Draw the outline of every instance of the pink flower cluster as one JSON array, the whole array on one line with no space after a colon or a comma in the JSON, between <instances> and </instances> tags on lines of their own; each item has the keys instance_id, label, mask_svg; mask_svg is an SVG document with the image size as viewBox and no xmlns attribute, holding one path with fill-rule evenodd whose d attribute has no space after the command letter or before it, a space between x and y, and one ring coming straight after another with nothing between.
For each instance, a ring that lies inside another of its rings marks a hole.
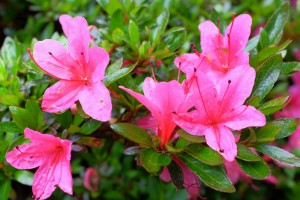
<instances>
[{"instance_id":1,"label":"pink flower cluster","mask_svg":"<svg viewBox=\"0 0 300 200\"><path fill-rule=\"evenodd\" d=\"M252 21L250 15L244 14L233 18L232 22L227 28L224 35L220 32L220 28L216 27L211 21L205 21L199 25L199 30L201 34L201 43L202 53L198 52L192 44L194 52L181 55L175 59L175 65L186 74L186 80L181 84L174 80L167 82L157 82L150 78L145 79L143 87L144 95L142 95L124 87L120 86L120 88L126 91L147 107L151 112L151 116L147 116L147 120L142 119L138 120L138 124L142 127L147 128L152 128L160 139L161 149L169 142L176 137L175 129L177 125L192 135L205 136L207 145L222 155L227 162L233 162L237 154L237 148L234 135L232 131L238 131L244 128L254 126L264 126L266 122L265 116L253 107L244 103L251 94L255 78L255 70L249 66L249 52L244 52L250 33ZM175 162L180 163L180 166L186 170L178 159L174 158ZM192 178L189 182L194 185L196 181ZM191 198L195 196L195 192L190 192ZM163 173L167 173L165 169ZM189 183L186 183L188 188Z\"/></svg>"}]
</instances>

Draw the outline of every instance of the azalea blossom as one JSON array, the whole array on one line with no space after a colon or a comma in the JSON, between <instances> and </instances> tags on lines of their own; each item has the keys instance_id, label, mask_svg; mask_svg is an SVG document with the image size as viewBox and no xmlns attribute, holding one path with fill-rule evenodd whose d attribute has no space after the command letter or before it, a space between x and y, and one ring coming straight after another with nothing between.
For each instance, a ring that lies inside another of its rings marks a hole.
<instances>
[{"instance_id":1,"label":"azalea blossom","mask_svg":"<svg viewBox=\"0 0 300 200\"><path fill-rule=\"evenodd\" d=\"M194 53L190 53L184 54L176 58L174 62L176 66L190 77L195 69L204 73L208 73L212 70L216 73L220 73L219 76L237 67L242 66L249 66L249 53L244 51L247 44L249 36L250 36L252 20L251 15L243 14L236 17L233 17L233 21L227 27L224 35L220 32L220 28L210 21L206 21L200 24L198 28L199 28L201 38L200 39L202 53L199 53L192 45Z\"/></svg>"},{"instance_id":2,"label":"azalea blossom","mask_svg":"<svg viewBox=\"0 0 300 200\"><path fill-rule=\"evenodd\" d=\"M174 120L184 130L191 134L205 136L208 146L217 151L228 161L233 161L237 153L237 148L232 130L240 130L247 127L254 126L263 126L266 122L265 116L253 107L248 105L243 105L246 99L251 93L254 84L255 74L255 70L250 67L240 67L229 71L220 84L216 84L206 75L200 72L199 71L196 80L195 79L198 92L193 94L195 106L196 109L189 112L180 113L176 113Z\"/></svg>"},{"instance_id":3,"label":"azalea blossom","mask_svg":"<svg viewBox=\"0 0 300 200\"><path fill-rule=\"evenodd\" d=\"M153 79L148 77L144 80L143 87L144 95L135 92L122 86L119 87L124 90L133 96L150 110L153 117L151 120L153 123L151 124L157 124L157 134L161 141L161 147L163 148L165 144L169 142L173 137L175 133L174 132L175 127L177 126L173 120L173 112L184 112L188 110L192 105L185 91L183 86L175 80L168 82L162 82L156 83ZM154 125L146 125L152 127Z\"/></svg>"},{"instance_id":4,"label":"azalea blossom","mask_svg":"<svg viewBox=\"0 0 300 200\"><path fill-rule=\"evenodd\" d=\"M93 118L100 121L108 121L111 117L111 113L112 107L110 95L108 90L104 85L102 81L104 79L105 69L109 62L109 55L104 49L97 46L91 46L89 49L90 37L87 21L81 16L73 18L67 15L61 15L59 19L65 34L68 40L68 48L57 41L50 39L37 42L34 46L34 50L32 58L38 66L51 76L60 80L45 91L42 103L42 108L44 111L53 113L62 111L70 108L78 99L84 111Z\"/></svg>"},{"instance_id":5,"label":"azalea blossom","mask_svg":"<svg viewBox=\"0 0 300 200\"><path fill-rule=\"evenodd\" d=\"M100 180L100 177L96 169L91 167L88 167L86 171L84 177L84 181L83 183L85 188L92 192L96 192L98 189L99 184Z\"/></svg>"},{"instance_id":6,"label":"azalea blossom","mask_svg":"<svg viewBox=\"0 0 300 200\"><path fill-rule=\"evenodd\" d=\"M16 147L11 151L6 154L6 160L9 164L18 169L29 169L38 168L34 175L34 179L32 187L33 195L34 199L39 199L41 200L50 197L53 192L57 186L61 188L64 192L72 195L73 191L72 186L72 179L70 163L71 155L71 150L72 142L68 140L63 140L59 138L52 135L47 134L43 134L39 132L27 128L24 130L25 138L30 140L30 143L20 145Z\"/></svg>"}]
</instances>

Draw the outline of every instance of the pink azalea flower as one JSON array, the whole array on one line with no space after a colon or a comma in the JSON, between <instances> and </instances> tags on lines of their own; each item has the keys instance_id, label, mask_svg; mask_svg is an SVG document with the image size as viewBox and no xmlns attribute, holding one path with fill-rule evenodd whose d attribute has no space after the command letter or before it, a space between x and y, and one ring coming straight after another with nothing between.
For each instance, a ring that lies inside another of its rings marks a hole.
<instances>
[{"instance_id":1,"label":"pink azalea flower","mask_svg":"<svg viewBox=\"0 0 300 200\"><path fill-rule=\"evenodd\" d=\"M181 168L183 173L184 179L183 187L185 187L188 193L189 197L190 200L196 200L199 196L201 199L205 199L201 197L199 193L200 188L200 184L197 176L180 160L176 157L174 155L173 159ZM166 182L170 182L172 180L170 174L170 173L167 167L165 167L160 175L160 177L161 179Z\"/></svg>"},{"instance_id":2,"label":"pink azalea flower","mask_svg":"<svg viewBox=\"0 0 300 200\"><path fill-rule=\"evenodd\" d=\"M133 96L150 110L153 117L157 122L158 129L157 134L161 141L161 147L163 148L165 144L169 142L173 137L175 133L174 132L175 127L177 126L173 120L173 112L184 112L188 110L192 105L188 100L187 95L184 90L183 86L174 80L169 82L162 82L156 83L153 79L149 77L145 79L143 86L144 95L135 92L122 86L119 87L124 90ZM145 125L148 126L154 126L150 125ZM155 124L154 122L150 124Z\"/></svg>"},{"instance_id":3,"label":"pink azalea flower","mask_svg":"<svg viewBox=\"0 0 300 200\"><path fill-rule=\"evenodd\" d=\"M193 47L194 53L190 53L184 54L176 58L174 62L177 67L187 74L187 78L193 74L194 69L207 73L212 70L219 73L223 74L232 69L242 65L249 66L249 52L243 52L248 42L249 35L250 36L252 20L251 15L243 14L233 19L232 23L227 27L224 37L220 32L219 28L211 21L206 21L200 24L198 28L201 34L201 43L202 55Z\"/></svg>"},{"instance_id":4,"label":"pink azalea flower","mask_svg":"<svg viewBox=\"0 0 300 200\"><path fill-rule=\"evenodd\" d=\"M97 46L93 46L89 48L90 36L88 29L88 25L86 21L83 17L77 17L73 18L67 15L61 15L59 19L65 34L68 40L68 49L58 42L54 40L48 39L37 42L34 46L34 50L32 58L40 68L50 75L60 80L45 91L44 97L42 103L42 108L44 111L53 113L62 111L70 108L78 99L84 111L93 118L100 121L108 121L111 117L112 104L109 92L102 82L105 74L105 69L109 62L109 55L105 50Z\"/></svg>"},{"instance_id":5,"label":"pink azalea flower","mask_svg":"<svg viewBox=\"0 0 300 200\"><path fill-rule=\"evenodd\" d=\"M174 120L179 126L191 134L205 136L208 146L217 151L228 161L233 161L237 153L237 148L232 130L239 130L251 126L261 126L265 125L266 121L265 117L262 113L251 106L243 104L247 98L251 93L254 84L255 74L255 70L250 67L239 67L228 72L218 85L213 82L208 76L200 72L195 79L198 92L193 94L196 110L185 113L176 113Z\"/></svg>"},{"instance_id":6,"label":"pink azalea flower","mask_svg":"<svg viewBox=\"0 0 300 200\"><path fill-rule=\"evenodd\" d=\"M71 150L72 142L68 140L63 140L59 138L52 135L47 134L43 134L39 132L27 128L24 130L25 138L29 139L30 143L21 145L16 147L11 151L6 154L6 161L14 167L18 169L28 169L39 168L34 175L34 179L32 187L34 199L45 199L49 197L53 192L57 186L61 188L64 192L69 194L73 194L72 185L72 179L70 163L71 155Z\"/></svg>"}]
</instances>

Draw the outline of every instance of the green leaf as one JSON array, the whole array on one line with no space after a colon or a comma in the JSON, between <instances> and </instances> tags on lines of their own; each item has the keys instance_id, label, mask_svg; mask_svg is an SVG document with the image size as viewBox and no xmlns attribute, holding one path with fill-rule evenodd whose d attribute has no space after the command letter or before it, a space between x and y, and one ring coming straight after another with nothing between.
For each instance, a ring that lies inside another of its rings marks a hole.
<instances>
[{"instance_id":1,"label":"green leaf","mask_svg":"<svg viewBox=\"0 0 300 200\"><path fill-rule=\"evenodd\" d=\"M131 43L131 45L135 48L133 49L137 49L138 46L140 42L140 35L138 27L134 21L132 20L129 21L128 30L130 39Z\"/></svg>"},{"instance_id":2,"label":"green leaf","mask_svg":"<svg viewBox=\"0 0 300 200\"><path fill-rule=\"evenodd\" d=\"M291 73L293 73L299 70L300 70L300 63L298 62L284 62L282 63L282 67L281 74L283 75L287 75Z\"/></svg>"},{"instance_id":3,"label":"green leaf","mask_svg":"<svg viewBox=\"0 0 300 200\"><path fill-rule=\"evenodd\" d=\"M288 104L289 100L289 96L284 96L272 100L265 103L258 108L264 115L268 115L273 113L279 110L280 110Z\"/></svg>"},{"instance_id":4,"label":"green leaf","mask_svg":"<svg viewBox=\"0 0 300 200\"><path fill-rule=\"evenodd\" d=\"M158 43L161 38L161 36L163 33L164 32L169 20L169 11L167 10L165 10L157 17L156 22L156 26L152 31L152 41L154 44Z\"/></svg>"},{"instance_id":5,"label":"green leaf","mask_svg":"<svg viewBox=\"0 0 300 200\"><path fill-rule=\"evenodd\" d=\"M110 85L114 82L130 73L135 67L138 64L137 63L130 65L131 66L125 68L125 67L120 69L120 70L115 71L114 73L110 75L106 75L104 81L104 83L106 87Z\"/></svg>"},{"instance_id":6,"label":"green leaf","mask_svg":"<svg viewBox=\"0 0 300 200\"><path fill-rule=\"evenodd\" d=\"M82 125L80 129L80 133L84 134L85 135L91 134L92 133L98 129L101 125L101 122L93 119L92 118L90 119Z\"/></svg>"},{"instance_id":7,"label":"green leaf","mask_svg":"<svg viewBox=\"0 0 300 200\"><path fill-rule=\"evenodd\" d=\"M205 184L214 189L223 192L235 192L235 188L232 184L230 180L227 176L225 171L222 167L218 166L215 166L207 165L203 163L189 155L185 153L186 154L183 154L179 155L180 160L187 165L187 167L191 169Z\"/></svg>"},{"instance_id":8,"label":"green leaf","mask_svg":"<svg viewBox=\"0 0 300 200\"><path fill-rule=\"evenodd\" d=\"M259 52L257 56L258 56L258 62L261 62L270 57L281 52L283 50L293 41L290 40L286 40L286 41L278 46L271 46L264 49Z\"/></svg>"},{"instance_id":9,"label":"green leaf","mask_svg":"<svg viewBox=\"0 0 300 200\"><path fill-rule=\"evenodd\" d=\"M106 71L106 76L112 75L114 73L121 69L123 62L123 58L121 58L119 59L109 66L108 67Z\"/></svg>"},{"instance_id":10,"label":"green leaf","mask_svg":"<svg viewBox=\"0 0 300 200\"><path fill-rule=\"evenodd\" d=\"M119 124L115 124L111 125L111 128L119 134L131 141L132 141L146 147L152 147L153 145L152 140L148 133L143 129L135 125L126 123L117 123Z\"/></svg>"},{"instance_id":11,"label":"green leaf","mask_svg":"<svg viewBox=\"0 0 300 200\"><path fill-rule=\"evenodd\" d=\"M56 121L60 123L62 127L66 129L70 127L69 126L73 123L72 122L73 119L72 114L70 110L66 110L66 111L60 114L55 114L54 117Z\"/></svg>"},{"instance_id":12,"label":"green leaf","mask_svg":"<svg viewBox=\"0 0 300 200\"><path fill-rule=\"evenodd\" d=\"M0 183L0 189L1 199L6 200L8 199L11 189L11 183L10 179L3 179L5 180L1 180Z\"/></svg>"},{"instance_id":13,"label":"green leaf","mask_svg":"<svg viewBox=\"0 0 300 200\"><path fill-rule=\"evenodd\" d=\"M21 101L21 100L17 95L9 94L4 94L0 96L0 103L10 106L19 106Z\"/></svg>"},{"instance_id":14,"label":"green leaf","mask_svg":"<svg viewBox=\"0 0 300 200\"><path fill-rule=\"evenodd\" d=\"M20 171L16 171L14 174L14 179L19 182L25 185L32 186L33 180L33 173L29 171L25 170L18 170Z\"/></svg>"},{"instance_id":15,"label":"green leaf","mask_svg":"<svg viewBox=\"0 0 300 200\"><path fill-rule=\"evenodd\" d=\"M223 163L223 160L219 153L218 153L212 149L206 146L202 145L194 144L192 144L185 147L185 152L187 153L194 158L202 162L203 163L210 165L219 165Z\"/></svg>"},{"instance_id":16,"label":"green leaf","mask_svg":"<svg viewBox=\"0 0 300 200\"><path fill-rule=\"evenodd\" d=\"M38 128L39 127L43 125L44 118L43 113L40 108L39 104L36 102L31 100L27 100L25 105L25 109L31 113L31 114L35 119L37 123Z\"/></svg>"},{"instance_id":17,"label":"green leaf","mask_svg":"<svg viewBox=\"0 0 300 200\"><path fill-rule=\"evenodd\" d=\"M284 27L288 19L289 13L289 5L288 3L284 3L271 17L268 21L265 27L265 29L268 33L269 34L269 38L270 44L274 44L280 41Z\"/></svg>"},{"instance_id":18,"label":"green leaf","mask_svg":"<svg viewBox=\"0 0 300 200\"><path fill-rule=\"evenodd\" d=\"M283 118L281 119L272 121L272 122L267 123L264 127L260 128L256 135L256 142L263 142L263 143L275 141L273 140L278 139L289 136L291 134L295 131L298 124L296 119L288 118ZM277 135L279 135L280 134L279 138Z\"/></svg>"},{"instance_id":19,"label":"green leaf","mask_svg":"<svg viewBox=\"0 0 300 200\"><path fill-rule=\"evenodd\" d=\"M249 40L246 47L245 47L244 51L249 52L253 50L258 44L260 39L259 35L258 35L254 37Z\"/></svg>"},{"instance_id":20,"label":"green leaf","mask_svg":"<svg viewBox=\"0 0 300 200\"><path fill-rule=\"evenodd\" d=\"M237 147L238 151L237 154L237 158L239 158L241 160L250 162L261 161L261 157L260 157L257 155L247 147L241 144L237 143Z\"/></svg>"},{"instance_id":21,"label":"green leaf","mask_svg":"<svg viewBox=\"0 0 300 200\"><path fill-rule=\"evenodd\" d=\"M282 59L281 55L275 55L270 58L263 63L262 64L257 70L256 78L255 83L251 96L252 98L257 96L261 99L263 99L273 87L278 78L280 74L280 70Z\"/></svg>"},{"instance_id":22,"label":"green leaf","mask_svg":"<svg viewBox=\"0 0 300 200\"><path fill-rule=\"evenodd\" d=\"M264 145L266 144L263 144L259 145L255 145L254 147L260 152L266 155L267 155L273 159L278 161L288 166L293 167L300 167L300 159L293 154L290 153L284 150L274 146Z\"/></svg>"},{"instance_id":23,"label":"green leaf","mask_svg":"<svg viewBox=\"0 0 300 200\"><path fill-rule=\"evenodd\" d=\"M261 160L262 161L251 162L243 161L245 160L236 159L237 162L240 168L248 175L254 179L256 179L261 180L266 178L270 175L270 171L269 167L265 161Z\"/></svg>"},{"instance_id":24,"label":"green leaf","mask_svg":"<svg viewBox=\"0 0 300 200\"><path fill-rule=\"evenodd\" d=\"M178 133L180 137L192 143L205 143L206 141L204 136L196 136L192 135L181 129L182 130L177 131L177 135Z\"/></svg>"},{"instance_id":25,"label":"green leaf","mask_svg":"<svg viewBox=\"0 0 300 200\"><path fill-rule=\"evenodd\" d=\"M13 133L21 133L24 131L22 130L17 126L16 125L14 122L8 121L6 122L0 122L0 130L3 131Z\"/></svg>"},{"instance_id":26,"label":"green leaf","mask_svg":"<svg viewBox=\"0 0 300 200\"><path fill-rule=\"evenodd\" d=\"M18 127L23 130L24 129L27 127L32 129L35 130L36 130L38 126L37 121L34 117L29 111L22 108L21 108L14 106L10 106L9 109L12 115L13 120Z\"/></svg>"},{"instance_id":27,"label":"green leaf","mask_svg":"<svg viewBox=\"0 0 300 200\"><path fill-rule=\"evenodd\" d=\"M140 160L142 164L147 171L151 173L156 173L160 171L161 167L166 166L170 164L172 160L172 158L164 154L157 152L153 149L152 148L149 148L142 150L140 154Z\"/></svg>"},{"instance_id":28,"label":"green leaf","mask_svg":"<svg viewBox=\"0 0 300 200\"><path fill-rule=\"evenodd\" d=\"M174 161L172 161L168 166L168 170L170 174L172 181L176 187L177 189L181 189L185 187L183 187L184 181L184 176L182 168Z\"/></svg>"},{"instance_id":29,"label":"green leaf","mask_svg":"<svg viewBox=\"0 0 300 200\"><path fill-rule=\"evenodd\" d=\"M103 146L104 142L103 144L103 141L95 137L94 137L82 136L84 137L80 137L79 141L78 139L76 143L87 146L92 147L98 147Z\"/></svg>"},{"instance_id":30,"label":"green leaf","mask_svg":"<svg viewBox=\"0 0 300 200\"><path fill-rule=\"evenodd\" d=\"M260 46L262 49L268 46L269 44L269 35L262 27L260 30L260 35L259 33L260 37Z\"/></svg>"}]
</instances>

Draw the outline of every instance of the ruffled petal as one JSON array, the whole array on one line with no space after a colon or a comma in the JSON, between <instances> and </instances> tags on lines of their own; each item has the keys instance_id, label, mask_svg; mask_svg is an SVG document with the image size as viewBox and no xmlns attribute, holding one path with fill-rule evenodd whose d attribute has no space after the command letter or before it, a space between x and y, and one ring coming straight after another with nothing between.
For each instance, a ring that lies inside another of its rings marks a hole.
<instances>
[{"instance_id":1,"label":"ruffled petal","mask_svg":"<svg viewBox=\"0 0 300 200\"><path fill-rule=\"evenodd\" d=\"M78 99L78 94L82 87L83 83L80 81L68 81L60 80L52 86L45 91L42 103L42 107L43 111L50 112L50 113L63 111L71 107Z\"/></svg>"},{"instance_id":2,"label":"ruffled petal","mask_svg":"<svg viewBox=\"0 0 300 200\"><path fill-rule=\"evenodd\" d=\"M97 83L93 83L93 85L83 87L79 94L79 100L84 111L86 113L93 118L100 121L107 121L111 119L112 104L111 101L110 94L108 90L101 81Z\"/></svg>"},{"instance_id":3,"label":"ruffled petal","mask_svg":"<svg viewBox=\"0 0 300 200\"><path fill-rule=\"evenodd\" d=\"M72 80L79 80L79 75L81 74L79 66L72 58L69 54L69 53L62 44L54 40L46 39L47 40L40 41L35 44L34 47L33 57L35 61L42 70L54 77L59 79Z\"/></svg>"},{"instance_id":4,"label":"ruffled petal","mask_svg":"<svg viewBox=\"0 0 300 200\"><path fill-rule=\"evenodd\" d=\"M222 126L214 126L205 130L205 136L207 144L210 147L221 154L226 160L230 162L234 160L237 154L237 147L235 141L234 135L233 134L229 129L229 128Z\"/></svg>"}]
</instances>

